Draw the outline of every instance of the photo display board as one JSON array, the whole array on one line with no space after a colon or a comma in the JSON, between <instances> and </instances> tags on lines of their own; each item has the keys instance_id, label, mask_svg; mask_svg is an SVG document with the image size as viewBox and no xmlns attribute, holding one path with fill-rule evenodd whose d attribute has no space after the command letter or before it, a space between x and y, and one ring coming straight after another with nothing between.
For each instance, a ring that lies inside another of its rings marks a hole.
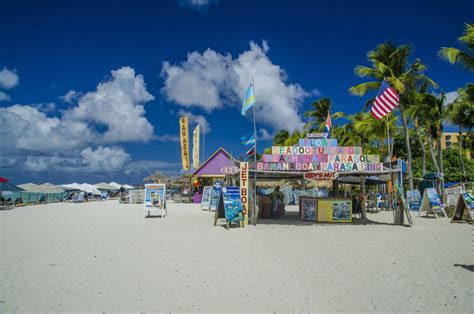
<instances>
[{"instance_id":1,"label":"photo display board","mask_svg":"<svg viewBox=\"0 0 474 314\"><path fill-rule=\"evenodd\" d=\"M227 221L238 221L244 219L243 214L243 210L242 203L240 197L240 187L235 186L222 187L223 202L224 204L225 217Z\"/></svg>"},{"instance_id":2,"label":"photo display board","mask_svg":"<svg viewBox=\"0 0 474 314\"><path fill-rule=\"evenodd\" d=\"M347 198L324 198L308 197L302 196L299 201L300 211L300 220L320 222L338 222L345 223L352 222L352 200Z\"/></svg>"},{"instance_id":3,"label":"photo display board","mask_svg":"<svg viewBox=\"0 0 474 314\"><path fill-rule=\"evenodd\" d=\"M473 222L474 220L474 195L470 192L464 192L459 195L453 215L451 222L468 221ZM468 215L464 215L465 210L469 211Z\"/></svg>"},{"instance_id":4,"label":"photo display board","mask_svg":"<svg viewBox=\"0 0 474 314\"><path fill-rule=\"evenodd\" d=\"M213 186L210 199L209 210L216 210L218 209L221 196L222 188L222 182L220 181L216 181Z\"/></svg>"},{"instance_id":5,"label":"photo display board","mask_svg":"<svg viewBox=\"0 0 474 314\"><path fill-rule=\"evenodd\" d=\"M166 201L166 188L165 184L146 184L145 186L144 209L144 211L149 213L151 211L160 211L162 216L164 211L167 212L166 207L167 206Z\"/></svg>"},{"instance_id":6,"label":"photo display board","mask_svg":"<svg viewBox=\"0 0 474 314\"><path fill-rule=\"evenodd\" d=\"M209 209L210 205L211 196L212 192L212 187L210 186L204 186L203 191L203 193L201 203L201 208L204 209Z\"/></svg>"},{"instance_id":7,"label":"photo display board","mask_svg":"<svg viewBox=\"0 0 474 314\"><path fill-rule=\"evenodd\" d=\"M407 200L410 212L411 211L417 211L420 209L421 203L421 194L419 190L411 190L406 192L407 196Z\"/></svg>"},{"instance_id":8,"label":"photo display board","mask_svg":"<svg viewBox=\"0 0 474 314\"><path fill-rule=\"evenodd\" d=\"M441 202L441 200L435 188L426 188L424 191L422 200L419 211L419 217L423 211L424 212L425 212L427 216L432 213L436 218L440 214L444 215L447 219L447 215Z\"/></svg>"}]
</instances>

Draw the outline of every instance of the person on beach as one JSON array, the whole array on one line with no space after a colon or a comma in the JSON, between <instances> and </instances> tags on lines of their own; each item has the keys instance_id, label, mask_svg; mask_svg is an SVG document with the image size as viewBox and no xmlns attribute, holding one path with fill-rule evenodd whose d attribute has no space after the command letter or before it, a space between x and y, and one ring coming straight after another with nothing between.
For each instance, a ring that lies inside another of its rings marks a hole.
<instances>
[{"instance_id":1,"label":"person on beach","mask_svg":"<svg viewBox=\"0 0 474 314\"><path fill-rule=\"evenodd\" d=\"M272 202L272 211L271 216L272 214L272 219L275 219L277 215L278 207L283 201L284 197L284 194L280 191L280 187L278 185L271 194Z\"/></svg>"}]
</instances>

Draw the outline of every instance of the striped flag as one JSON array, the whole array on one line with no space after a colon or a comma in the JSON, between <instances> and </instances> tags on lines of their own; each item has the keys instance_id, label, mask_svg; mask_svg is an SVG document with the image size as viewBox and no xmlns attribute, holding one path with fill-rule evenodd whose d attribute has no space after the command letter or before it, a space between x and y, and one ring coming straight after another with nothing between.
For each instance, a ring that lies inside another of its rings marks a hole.
<instances>
[{"instance_id":1,"label":"striped flag","mask_svg":"<svg viewBox=\"0 0 474 314\"><path fill-rule=\"evenodd\" d=\"M332 126L332 124L330 114L328 110L328 113L325 125L324 132L325 133L326 133L328 138L329 138Z\"/></svg>"},{"instance_id":2,"label":"striped flag","mask_svg":"<svg viewBox=\"0 0 474 314\"><path fill-rule=\"evenodd\" d=\"M376 96L371 110L371 114L378 120L392 112L399 103L399 97L395 90L389 86L389 84L385 81L383 81L378 92L377 96Z\"/></svg>"},{"instance_id":3,"label":"striped flag","mask_svg":"<svg viewBox=\"0 0 474 314\"><path fill-rule=\"evenodd\" d=\"M248 146L249 145L254 145L255 143L255 135L252 135L248 137L246 136L242 137L241 140L242 140L241 144L244 145Z\"/></svg>"},{"instance_id":4,"label":"striped flag","mask_svg":"<svg viewBox=\"0 0 474 314\"><path fill-rule=\"evenodd\" d=\"M256 100L254 92L254 89L252 84L250 84L247 90L244 98L243 105L241 112L241 114L245 116L246 115L246 111L256 104Z\"/></svg>"},{"instance_id":5,"label":"striped flag","mask_svg":"<svg viewBox=\"0 0 474 314\"><path fill-rule=\"evenodd\" d=\"M251 147L245 154L246 156L250 156L255 154L255 145Z\"/></svg>"}]
</instances>

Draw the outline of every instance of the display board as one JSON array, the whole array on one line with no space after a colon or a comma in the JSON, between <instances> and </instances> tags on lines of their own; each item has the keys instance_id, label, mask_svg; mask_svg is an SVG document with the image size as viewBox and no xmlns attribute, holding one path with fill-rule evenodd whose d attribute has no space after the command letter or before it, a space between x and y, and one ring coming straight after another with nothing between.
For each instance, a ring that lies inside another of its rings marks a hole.
<instances>
[{"instance_id":1,"label":"display board","mask_svg":"<svg viewBox=\"0 0 474 314\"><path fill-rule=\"evenodd\" d=\"M227 222L242 221L244 218L243 213L243 209L241 200L240 195L240 191L239 187L235 186L230 186L228 187L223 187L222 192L224 207L225 217Z\"/></svg>"},{"instance_id":2,"label":"display board","mask_svg":"<svg viewBox=\"0 0 474 314\"><path fill-rule=\"evenodd\" d=\"M317 213L317 205L318 199L313 197L309 197L301 196L299 202L300 212L300 216L301 220L310 221L316 221Z\"/></svg>"},{"instance_id":3,"label":"display board","mask_svg":"<svg viewBox=\"0 0 474 314\"><path fill-rule=\"evenodd\" d=\"M221 198L222 182L220 181L216 181L213 186L212 189L212 191L210 199L209 210L217 210L219 206L220 198Z\"/></svg>"},{"instance_id":4,"label":"display board","mask_svg":"<svg viewBox=\"0 0 474 314\"><path fill-rule=\"evenodd\" d=\"M201 209L208 210L209 210L212 191L212 187L210 186L204 186L203 191L203 193L201 203Z\"/></svg>"},{"instance_id":5,"label":"display board","mask_svg":"<svg viewBox=\"0 0 474 314\"><path fill-rule=\"evenodd\" d=\"M317 222L352 222L352 200L344 198L329 198L325 199L318 199L317 210Z\"/></svg>"},{"instance_id":6,"label":"display board","mask_svg":"<svg viewBox=\"0 0 474 314\"><path fill-rule=\"evenodd\" d=\"M472 193L468 192L464 192L459 195L453 215L451 222L469 221L472 223L474 220L474 196ZM464 212L466 209L469 211L469 215L463 216Z\"/></svg>"},{"instance_id":7,"label":"display board","mask_svg":"<svg viewBox=\"0 0 474 314\"><path fill-rule=\"evenodd\" d=\"M164 212L167 216L166 190L166 184L145 184L144 211L144 217L150 216L150 212L159 211L162 217L164 217Z\"/></svg>"},{"instance_id":8,"label":"display board","mask_svg":"<svg viewBox=\"0 0 474 314\"><path fill-rule=\"evenodd\" d=\"M422 216L420 215L424 212L426 217L432 214L437 218L441 213L447 219L447 215L442 204L439 196L435 188L426 188L424 191L422 201L420 207L418 216Z\"/></svg>"},{"instance_id":9,"label":"display board","mask_svg":"<svg viewBox=\"0 0 474 314\"><path fill-rule=\"evenodd\" d=\"M409 210L412 211L419 211L421 204L421 194L419 190L411 190L406 192Z\"/></svg>"}]
</instances>

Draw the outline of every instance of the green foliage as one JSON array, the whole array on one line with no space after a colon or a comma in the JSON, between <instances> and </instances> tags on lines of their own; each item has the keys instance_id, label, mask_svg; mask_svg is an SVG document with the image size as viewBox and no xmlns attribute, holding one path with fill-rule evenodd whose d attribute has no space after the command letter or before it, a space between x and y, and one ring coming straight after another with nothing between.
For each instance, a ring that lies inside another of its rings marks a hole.
<instances>
[{"instance_id":1,"label":"green foliage","mask_svg":"<svg viewBox=\"0 0 474 314\"><path fill-rule=\"evenodd\" d=\"M466 46L467 49L464 51L460 49L452 47L442 47L438 53L439 57L453 64L457 63L463 65L467 69L474 72L474 24L466 23L464 32L463 36L459 37L458 40L461 44Z\"/></svg>"}]
</instances>

